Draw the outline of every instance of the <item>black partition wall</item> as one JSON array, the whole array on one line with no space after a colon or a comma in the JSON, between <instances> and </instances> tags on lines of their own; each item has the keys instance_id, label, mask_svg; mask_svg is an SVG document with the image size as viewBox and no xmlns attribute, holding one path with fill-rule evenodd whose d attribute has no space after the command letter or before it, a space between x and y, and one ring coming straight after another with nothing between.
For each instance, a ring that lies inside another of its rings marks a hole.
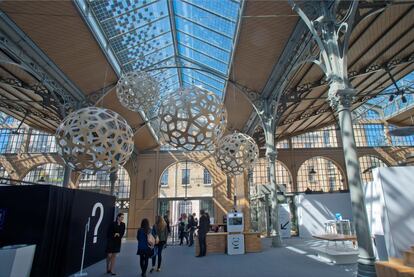
<instances>
[{"instance_id":1,"label":"black partition wall","mask_svg":"<svg viewBox=\"0 0 414 277\"><path fill-rule=\"evenodd\" d=\"M90 217L90 226L86 242L85 267L105 258L105 251L107 240L107 230L114 217L115 197L102 194L47 185L32 185L30 186L12 186L0 187L0 209L2 216L0 228L0 246L19 244L36 244L36 251L31 274L32 277L41 276L67 276L79 270L80 266L85 226Z\"/></svg>"}]
</instances>

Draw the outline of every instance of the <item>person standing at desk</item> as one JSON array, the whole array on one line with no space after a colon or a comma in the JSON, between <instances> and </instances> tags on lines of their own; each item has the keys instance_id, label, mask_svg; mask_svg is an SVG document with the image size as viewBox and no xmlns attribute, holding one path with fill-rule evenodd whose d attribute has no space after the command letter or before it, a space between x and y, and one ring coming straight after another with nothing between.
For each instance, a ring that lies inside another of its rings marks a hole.
<instances>
[{"instance_id":1,"label":"person standing at desk","mask_svg":"<svg viewBox=\"0 0 414 277\"><path fill-rule=\"evenodd\" d=\"M119 213L115 222L112 223L109 227L107 235L108 239L106 252L107 252L106 266L107 273L113 275L117 275L113 271L115 263L117 253L119 253L121 248L121 240L124 235L125 231L125 223L123 223L124 217L124 213Z\"/></svg>"},{"instance_id":2,"label":"person standing at desk","mask_svg":"<svg viewBox=\"0 0 414 277\"><path fill-rule=\"evenodd\" d=\"M198 230L198 235L200 251L199 255L196 257L202 257L206 255L206 235L208 232L210 228L210 221L206 214L204 210L200 210L200 216Z\"/></svg>"}]
</instances>

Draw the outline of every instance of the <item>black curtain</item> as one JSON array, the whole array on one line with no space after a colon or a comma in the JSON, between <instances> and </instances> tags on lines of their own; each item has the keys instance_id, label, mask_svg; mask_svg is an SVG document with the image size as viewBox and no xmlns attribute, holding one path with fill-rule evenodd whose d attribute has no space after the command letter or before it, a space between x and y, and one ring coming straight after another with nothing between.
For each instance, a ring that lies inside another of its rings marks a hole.
<instances>
[{"instance_id":1,"label":"black curtain","mask_svg":"<svg viewBox=\"0 0 414 277\"><path fill-rule=\"evenodd\" d=\"M101 194L46 185L31 185L29 186L12 186L0 187L0 209L3 217L0 232L0 246L19 244L36 244L36 250L31 273L31 277L44 276L67 276L79 270L83 243L84 227L90 216L91 222L86 248L85 267L105 258L106 236L106 229L113 220L114 212L115 197ZM93 232L100 215L100 210L92 217L92 207L99 202L104 208L103 218L99 229L97 243L93 243Z\"/></svg>"}]
</instances>

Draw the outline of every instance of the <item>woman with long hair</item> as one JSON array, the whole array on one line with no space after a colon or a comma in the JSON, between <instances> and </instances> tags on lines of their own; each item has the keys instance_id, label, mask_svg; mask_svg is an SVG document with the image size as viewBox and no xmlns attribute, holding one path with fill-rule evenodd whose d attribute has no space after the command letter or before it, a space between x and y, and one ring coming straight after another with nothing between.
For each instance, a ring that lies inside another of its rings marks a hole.
<instances>
[{"instance_id":1,"label":"woman with long hair","mask_svg":"<svg viewBox=\"0 0 414 277\"><path fill-rule=\"evenodd\" d=\"M162 260L162 251L167 242L168 232L167 224L166 223L162 216L156 216L156 222L154 226L153 225L153 230L155 230L156 235L158 238L158 242L155 246L155 253L157 254L152 257L152 269L149 271L152 272L155 268L155 267L157 256L158 258L158 263L156 271L160 271L161 264Z\"/></svg>"},{"instance_id":2,"label":"woman with long hair","mask_svg":"<svg viewBox=\"0 0 414 277\"><path fill-rule=\"evenodd\" d=\"M155 244L155 238L153 237L152 232L148 219L144 218L141 222L141 227L138 229L137 234L138 246L137 255L140 255L140 262L141 272L142 270L141 276L144 277L146 276L146 270L147 272L149 258L152 257L153 253L153 248Z\"/></svg>"},{"instance_id":3,"label":"woman with long hair","mask_svg":"<svg viewBox=\"0 0 414 277\"><path fill-rule=\"evenodd\" d=\"M106 262L106 267L107 273L113 275L117 275L113 271L115 263L117 253L119 253L121 248L121 241L123 236L125 232L125 223L123 223L124 217L124 213L119 213L115 222L112 222L108 229L107 236L108 240L107 241L107 246L106 251L107 255Z\"/></svg>"}]
</instances>

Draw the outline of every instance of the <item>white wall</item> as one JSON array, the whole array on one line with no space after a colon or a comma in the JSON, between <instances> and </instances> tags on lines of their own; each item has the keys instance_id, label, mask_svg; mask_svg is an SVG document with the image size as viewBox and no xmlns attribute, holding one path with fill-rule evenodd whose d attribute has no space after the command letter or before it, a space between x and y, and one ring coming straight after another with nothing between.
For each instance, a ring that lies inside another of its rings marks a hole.
<instances>
[{"instance_id":1,"label":"white wall","mask_svg":"<svg viewBox=\"0 0 414 277\"><path fill-rule=\"evenodd\" d=\"M324 233L324 223L329 220L335 220L335 213L341 213L343 218L352 220L351 202L349 193L326 193L324 194L307 194L297 195L295 198L297 209L299 233L299 236L303 238L309 238L313 235L319 235Z\"/></svg>"},{"instance_id":2,"label":"white wall","mask_svg":"<svg viewBox=\"0 0 414 277\"><path fill-rule=\"evenodd\" d=\"M373 201L378 201L372 206L376 209L374 217L381 217L381 224L374 224L371 228L374 234L383 234L388 254L388 256L397 257L401 257L403 251L414 245L414 167L405 166L403 167L384 167L373 169L374 180L372 185L374 190L378 192L374 199L367 199L367 204Z\"/></svg>"}]
</instances>

